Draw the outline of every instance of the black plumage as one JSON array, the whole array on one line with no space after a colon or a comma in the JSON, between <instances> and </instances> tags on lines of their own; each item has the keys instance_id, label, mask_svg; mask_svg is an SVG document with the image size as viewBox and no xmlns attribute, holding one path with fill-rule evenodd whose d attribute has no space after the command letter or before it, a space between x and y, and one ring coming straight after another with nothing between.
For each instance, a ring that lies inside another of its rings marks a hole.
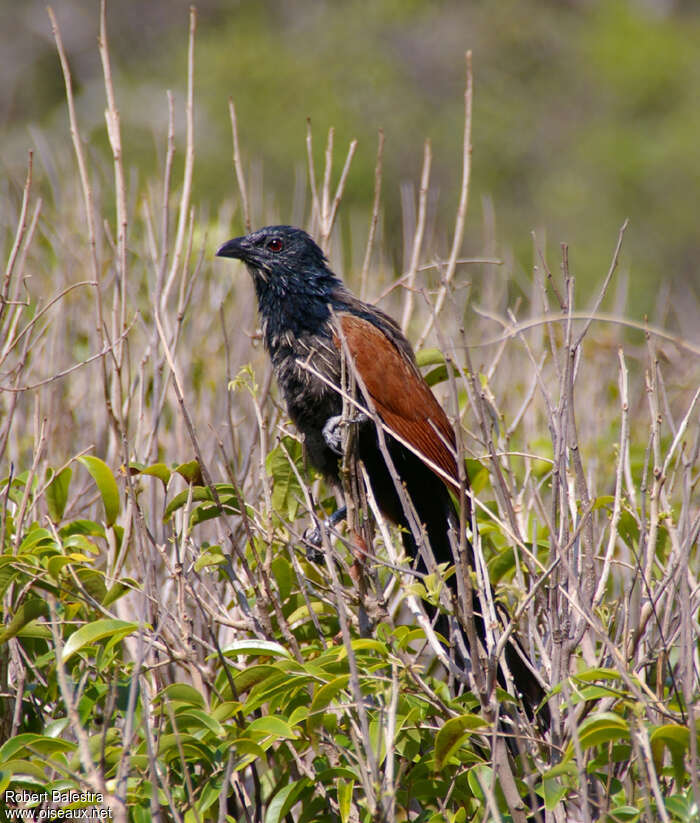
<instances>
[{"instance_id":1,"label":"black plumage","mask_svg":"<svg viewBox=\"0 0 700 823\"><path fill-rule=\"evenodd\" d=\"M339 479L339 458L331 424L342 415L342 398L336 387L340 385L342 350L346 346L366 395L357 399L370 406L392 433L384 437L389 456L424 529L437 563L454 562L449 534L457 530L458 518L449 489L459 489L454 432L447 417L419 371L411 345L390 316L353 296L329 267L323 252L303 230L288 226L270 226L223 244L216 255L245 261L255 286L264 340L291 419L303 436L310 461L337 487ZM366 468L378 506L388 519L402 527L406 552L417 561L418 569L426 569L383 454L374 422L369 419L359 427L357 442L358 454ZM506 648L506 661L529 714L545 694L523 660L522 650L514 639ZM477 616L476 624L483 643L485 636L483 620ZM474 598L475 614L480 610ZM472 547L467 550L473 563Z\"/></svg>"}]
</instances>

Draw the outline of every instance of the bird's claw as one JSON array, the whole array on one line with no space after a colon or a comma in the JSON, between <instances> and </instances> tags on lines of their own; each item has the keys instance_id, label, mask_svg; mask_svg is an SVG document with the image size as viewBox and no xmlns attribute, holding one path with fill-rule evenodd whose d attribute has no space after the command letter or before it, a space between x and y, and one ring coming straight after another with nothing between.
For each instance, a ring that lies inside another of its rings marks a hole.
<instances>
[{"instance_id":1,"label":"bird's claw","mask_svg":"<svg viewBox=\"0 0 700 823\"><path fill-rule=\"evenodd\" d=\"M321 530L318 523L314 526L306 529L303 535L303 541L315 548L322 546L322 539Z\"/></svg>"},{"instance_id":2,"label":"bird's claw","mask_svg":"<svg viewBox=\"0 0 700 823\"><path fill-rule=\"evenodd\" d=\"M319 563L323 562L323 553L320 549L322 542L321 530L319 524L307 529L303 535L303 539L306 545L306 557L310 562Z\"/></svg>"},{"instance_id":3,"label":"bird's claw","mask_svg":"<svg viewBox=\"0 0 700 823\"><path fill-rule=\"evenodd\" d=\"M338 455L342 455L342 415L336 415L329 418L324 425L322 431L322 435L325 442L329 449Z\"/></svg>"},{"instance_id":4,"label":"bird's claw","mask_svg":"<svg viewBox=\"0 0 700 823\"><path fill-rule=\"evenodd\" d=\"M335 415L328 418L322 429L322 434L324 441L330 450L341 457L343 453L343 426L353 423L358 424L364 423L369 419L366 414L359 412L352 419L348 420L341 415Z\"/></svg>"},{"instance_id":5,"label":"bird's claw","mask_svg":"<svg viewBox=\"0 0 700 823\"><path fill-rule=\"evenodd\" d=\"M322 545L323 540L321 523L317 521L315 525L306 529L303 535L303 539L306 544L306 555L308 560L319 563L323 560L323 554L319 549ZM339 508L323 521L323 527L327 533L346 517L346 509L344 506Z\"/></svg>"}]
</instances>

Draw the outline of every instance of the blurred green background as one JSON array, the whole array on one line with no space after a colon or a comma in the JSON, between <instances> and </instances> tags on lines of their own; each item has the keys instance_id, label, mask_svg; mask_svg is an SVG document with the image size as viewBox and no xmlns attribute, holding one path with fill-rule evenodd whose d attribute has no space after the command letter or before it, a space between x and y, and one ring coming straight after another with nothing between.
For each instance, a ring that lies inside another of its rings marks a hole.
<instances>
[{"instance_id":1,"label":"blurred green background","mask_svg":"<svg viewBox=\"0 0 700 823\"><path fill-rule=\"evenodd\" d=\"M378 128L386 134L382 243L398 271L404 263L402 223L409 187L419 180L424 138L432 139L433 165L429 234L433 247L444 252L451 232L460 181L465 49L473 50L474 80L473 169L465 253L494 252L511 261L515 273L525 278L533 265L532 230L548 245L552 269L558 267L560 241L569 243L571 267L585 293L604 277L622 220L630 219L621 266L629 273L631 313L657 315L659 299L667 299L680 314L695 303L682 297L698 289L700 173L700 2L675 0L521 0L432 2L428 0L346 0L339 2L288 0L201 0L196 45L196 160L194 202L206 215L236 193L227 99L235 98L244 160L283 222L298 217L300 182L304 177L306 118L311 117L319 166L328 126L336 127L337 167L351 138L360 140L340 221L345 238L371 207ZM161 170L167 124L166 88L176 95L179 160L183 147L188 5L184 0L111 0L106 7L127 168ZM0 154L6 191L21 189L29 147L70 146L61 74L43 0L1 1L0 6ZM74 75L81 128L93 147L105 146L103 79L96 43L99 5L95 0L56 0L55 7ZM243 229L237 213L231 233Z\"/></svg>"}]
</instances>

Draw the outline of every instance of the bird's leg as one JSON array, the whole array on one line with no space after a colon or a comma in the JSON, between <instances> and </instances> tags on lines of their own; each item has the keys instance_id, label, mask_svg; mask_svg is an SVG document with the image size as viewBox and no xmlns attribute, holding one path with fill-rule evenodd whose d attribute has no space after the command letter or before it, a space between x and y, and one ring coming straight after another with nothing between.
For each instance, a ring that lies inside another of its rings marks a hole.
<instances>
[{"instance_id":1,"label":"bird's leg","mask_svg":"<svg viewBox=\"0 0 700 823\"><path fill-rule=\"evenodd\" d=\"M362 425L369 421L369 417L362 412L358 412L350 419L343 415L335 415L328 418L323 426L322 435L324 442L333 453L339 456L343 456L343 426L354 424ZM317 523L314 527L307 529L303 537L307 545L307 558L318 563L321 558L318 548L322 543L321 525ZM339 508L322 523L326 529L331 529L347 517L347 508L344 506Z\"/></svg>"},{"instance_id":2,"label":"bird's leg","mask_svg":"<svg viewBox=\"0 0 700 823\"><path fill-rule=\"evenodd\" d=\"M304 541L308 544L306 554L308 559L314 562L320 562L322 555L318 550L322 543L322 536L320 524L318 524L306 530L303 536ZM328 530L332 529L340 522L345 519L347 511L345 506L339 508L323 521L323 527Z\"/></svg>"},{"instance_id":3,"label":"bird's leg","mask_svg":"<svg viewBox=\"0 0 700 823\"><path fill-rule=\"evenodd\" d=\"M328 418L322 429L322 433L323 439L329 449L339 456L343 456L343 434L342 429L343 425L356 424L364 424L369 420L368 416L362 412L358 412L352 419L348 420L342 415L336 415Z\"/></svg>"}]
</instances>

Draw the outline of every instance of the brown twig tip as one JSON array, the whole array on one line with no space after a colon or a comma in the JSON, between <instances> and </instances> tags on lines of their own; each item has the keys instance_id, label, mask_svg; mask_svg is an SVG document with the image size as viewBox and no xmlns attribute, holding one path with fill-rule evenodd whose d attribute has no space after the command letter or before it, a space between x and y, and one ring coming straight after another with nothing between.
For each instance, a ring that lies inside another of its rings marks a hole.
<instances>
[{"instance_id":1,"label":"brown twig tip","mask_svg":"<svg viewBox=\"0 0 700 823\"><path fill-rule=\"evenodd\" d=\"M252 227L250 209L245 178L243 170L238 133L236 109L233 98L229 97L228 103L232 129L233 143L233 160L242 206L246 231L249 233Z\"/></svg>"},{"instance_id":2,"label":"brown twig tip","mask_svg":"<svg viewBox=\"0 0 700 823\"><path fill-rule=\"evenodd\" d=\"M381 127L378 131L378 138L377 155L375 167L374 182L374 193L371 218L366 247L360 278L360 295L365 300L367 296L367 284L377 224L378 223L381 194L383 167L384 132Z\"/></svg>"},{"instance_id":3,"label":"brown twig tip","mask_svg":"<svg viewBox=\"0 0 700 823\"><path fill-rule=\"evenodd\" d=\"M466 53L466 74L464 100L464 125L462 155L462 177L451 250L440 288L435 301L435 306L417 342L416 348L421 348L434 325L437 321L450 288L455 274L459 252L462 246L466 222L471 169L472 146L471 142L472 120L472 102L473 94L472 85L471 52Z\"/></svg>"}]
</instances>

